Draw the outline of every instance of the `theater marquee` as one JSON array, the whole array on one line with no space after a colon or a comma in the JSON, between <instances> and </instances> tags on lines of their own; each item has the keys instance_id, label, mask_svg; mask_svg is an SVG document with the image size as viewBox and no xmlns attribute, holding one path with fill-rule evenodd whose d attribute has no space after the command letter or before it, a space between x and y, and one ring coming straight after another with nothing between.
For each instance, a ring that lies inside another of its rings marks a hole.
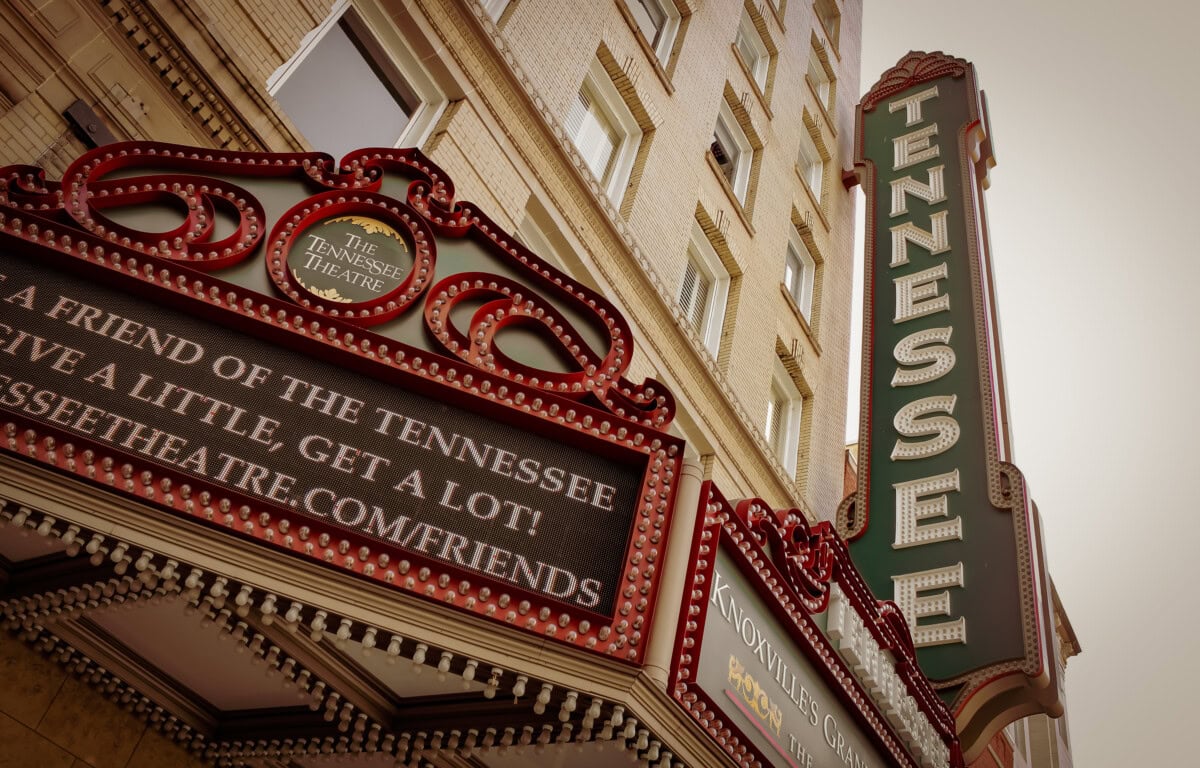
<instances>
[{"instance_id":1,"label":"theater marquee","mask_svg":"<svg viewBox=\"0 0 1200 768\"><path fill-rule=\"evenodd\" d=\"M987 231L981 198L993 160L984 104L970 63L940 54L910 53L865 95L858 111L857 170L868 200L859 489L841 508L838 522L873 593L893 598L908 620L920 665L954 710L967 761L973 760L1000 726L1033 712L1061 713L1051 641L1053 629L1037 514L1020 471L1011 464Z\"/></svg>"},{"instance_id":2,"label":"theater marquee","mask_svg":"<svg viewBox=\"0 0 1200 768\"><path fill-rule=\"evenodd\" d=\"M953 768L962 765L952 722L944 706L914 663L907 633L893 605L876 603L850 560L846 546L827 521L810 527L799 510L773 510L758 498L729 503L711 481L703 486L687 579L691 594L681 618L673 670L674 696L739 766L773 765L806 768L901 766L908 768Z\"/></svg>"},{"instance_id":3,"label":"theater marquee","mask_svg":"<svg viewBox=\"0 0 1200 768\"><path fill-rule=\"evenodd\" d=\"M623 377L633 350L628 326L606 300L551 269L468 205L457 205L446 176L415 151L379 150L356 161L358 173L339 177L319 155L201 154L198 149L132 142L90 152L69 168L62 193L24 167L7 169L0 204L0 418L8 437L2 449L160 508L463 610L631 662L641 661L656 592L654 562L665 543L680 443L662 431L674 414L670 394L653 382L634 384ZM150 228L166 202L182 202L180 219L165 232ZM260 198L285 214L270 222ZM232 219L234 232L221 237L215 224Z\"/></svg>"}]
</instances>

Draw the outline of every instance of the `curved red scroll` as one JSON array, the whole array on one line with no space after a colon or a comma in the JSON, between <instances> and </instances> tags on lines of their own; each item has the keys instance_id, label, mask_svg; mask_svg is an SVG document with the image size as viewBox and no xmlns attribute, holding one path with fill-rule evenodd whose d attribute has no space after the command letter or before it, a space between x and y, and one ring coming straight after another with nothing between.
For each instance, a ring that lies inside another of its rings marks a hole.
<instances>
[{"instance_id":1,"label":"curved red scroll","mask_svg":"<svg viewBox=\"0 0 1200 768\"><path fill-rule=\"evenodd\" d=\"M734 513L745 521L762 549L770 553L771 559L785 578L796 598L812 613L822 612L827 607L830 595L830 585L834 577L836 531L828 521L822 521L811 527L799 509L774 511L762 499L748 499L737 503Z\"/></svg>"},{"instance_id":2,"label":"curved red scroll","mask_svg":"<svg viewBox=\"0 0 1200 768\"><path fill-rule=\"evenodd\" d=\"M619 436L627 424L665 429L674 418L675 402L667 387L649 378L638 385L625 378L635 348L631 328L612 303L594 289L579 284L520 243L471 203L456 201L454 186L443 170L415 149L370 148L348 153L337 165L328 154L231 152L152 142L124 142L88 151L69 167L60 186L44 179L39 169L28 166L5 167L0 195L7 204L34 209L118 245L205 271L221 270L263 252L267 270L284 296L318 313L362 326L371 326L409 311L427 291L425 321L440 352L466 363L556 395L600 406L615 417L614 435ZM402 286L373 299L352 304L324 300L294 284L278 264L286 253L286 240L305 208L336 206L390 221L414 239L414 265ZM540 370L507 357L495 341L498 330L523 325L552 338L571 371ZM461 274L436 274L436 238L470 238L482 243L491 257L503 264L506 277L484 271ZM240 177L301 179L314 192L276 222L269 221L263 204L235 181ZM150 205L176 209L179 215L166 230L150 233L122 223L118 208ZM463 281L472 300L484 299L467 329L453 329L448 312L464 298ZM604 349L592 349L563 316L562 307L604 338ZM385 183L398 179L408 182L398 198L382 194ZM215 224L225 214L236 221L231 234L219 234Z\"/></svg>"}]
</instances>

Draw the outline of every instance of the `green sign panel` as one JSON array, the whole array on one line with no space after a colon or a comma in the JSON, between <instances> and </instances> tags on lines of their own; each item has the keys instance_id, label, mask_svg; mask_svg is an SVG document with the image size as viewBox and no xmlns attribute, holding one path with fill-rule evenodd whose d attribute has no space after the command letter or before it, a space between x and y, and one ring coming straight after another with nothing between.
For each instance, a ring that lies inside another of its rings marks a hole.
<instances>
[{"instance_id":1,"label":"green sign panel","mask_svg":"<svg viewBox=\"0 0 1200 768\"><path fill-rule=\"evenodd\" d=\"M982 194L991 157L985 114L970 63L942 55L913 53L886 74L865 97L859 109L857 167L868 197L862 412L858 493L844 504L838 519L857 565L876 596L894 599L908 620L920 665L954 710L968 760L977 741L1018 716L1058 708L1053 663L1048 663L1049 611L1036 517L1019 471L1010 464Z\"/></svg>"}]
</instances>

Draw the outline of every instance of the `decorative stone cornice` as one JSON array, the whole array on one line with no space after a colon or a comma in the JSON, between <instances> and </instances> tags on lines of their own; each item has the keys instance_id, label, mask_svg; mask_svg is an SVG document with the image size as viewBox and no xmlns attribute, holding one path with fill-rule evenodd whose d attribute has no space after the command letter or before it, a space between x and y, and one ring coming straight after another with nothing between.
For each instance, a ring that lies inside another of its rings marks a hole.
<instances>
[{"instance_id":1,"label":"decorative stone cornice","mask_svg":"<svg viewBox=\"0 0 1200 768\"><path fill-rule=\"evenodd\" d=\"M129 40L131 47L157 75L163 86L171 92L180 106L212 140L214 145L225 149L261 151L268 146L253 128L234 113L230 103L191 54L188 47L145 0L107 0L103 3L106 11ZM244 77L247 94L257 92ZM196 25L196 31L203 36L207 34L202 25Z\"/></svg>"}]
</instances>

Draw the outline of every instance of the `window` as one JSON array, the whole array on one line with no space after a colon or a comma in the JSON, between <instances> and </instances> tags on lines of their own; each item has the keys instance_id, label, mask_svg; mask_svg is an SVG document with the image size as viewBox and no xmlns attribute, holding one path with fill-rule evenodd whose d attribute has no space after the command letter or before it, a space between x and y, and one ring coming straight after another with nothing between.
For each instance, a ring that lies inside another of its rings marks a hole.
<instances>
[{"instance_id":1,"label":"window","mask_svg":"<svg viewBox=\"0 0 1200 768\"><path fill-rule=\"evenodd\" d=\"M811 50L808 66L807 77L821 104L827 110L833 110L833 100L832 77L815 48Z\"/></svg>"},{"instance_id":2,"label":"window","mask_svg":"<svg viewBox=\"0 0 1200 768\"><path fill-rule=\"evenodd\" d=\"M800 430L803 404L803 397L780 361L776 359L774 365L767 404L764 431L767 444L783 466L789 477L794 477L796 472Z\"/></svg>"},{"instance_id":3,"label":"window","mask_svg":"<svg viewBox=\"0 0 1200 768\"><path fill-rule=\"evenodd\" d=\"M761 35L749 13L743 10L735 42L735 46L752 79L758 87L760 91L765 93L766 89L770 57L770 53Z\"/></svg>"},{"instance_id":4,"label":"window","mask_svg":"<svg viewBox=\"0 0 1200 768\"><path fill-rule=\"evenodd\" d=\"M493 21L498 21L506 9L509 4L510 0L482 0L482 4L485 11Z\"/></svg>"},{"instance_id":5,"label":"window","mask_svg":"<svg viewBox=\"0 0 1200 768\"><path fill-rule=\"evenodd\" d=\"M586 77L569 109L567 117L567 131L594 176L601 184L614 205L619 205L624 193L642 137L642 131L632 113L621 97L599 59L594 59Z\"/></svg>"},{"instance_id":6,"label":"window","mask_svg":"<svg viewBox=\"0 0 1200 768\"><path fill-rule=\"evenodd\" d=\"M824 160L813 138L806 125L802 121L801 139L797 161L798 169L802 178L817 201L821 201L823 188Z\"/></svg>"},{"instance_id":7,"label":"window","mask_svg":"<svg viewBox=\"0 0 1200 768\"><path fill-rule=\"evenodd\" d=\"M832 45L836 47L838 43L840 22L840 15L833 0L817 0L815 4L816 13Z\"/></svg>"},{"instance_id":8,"label":"window","mask_svg":"<svg viewBox=\"0 0 1200 768\"><path fill-rule=\"evenodd\" d=\"M726 102L722 101L715 128L710 150L724 176L738 201L745 204L753 156L753 147Z\"/></svg>"},{"instance_id":9,"label":"window","mask_svg":"<svg viewBox=\"0 0 1200 768\"><path fill-rule=\"evenodd\" d=\"M686 320L695 330L700 337L706 349L715 357L719 349L730 279L719 257L698 223L695 223L689 244L678 299L679 307Z\"/></svg>"},{"instance_id":10,"label":"window","mask_svg":"<svg viewBox=\"0 0 1200 768\"><path fill-rule=\"evenodd\" d=\"M817 271L817 265L809 249L794 227L791 230L785 258L784 285L806 321L811 322L815 276Z\"/></svg>"},{"instance_id":11,"label":"window","mask_svg":"<svg viewBox=\"0 0 1200 768\"><path fill-rule=\"evenodd\" d=\"M340 157L355 149L420 144L440 113L446 101L401 38L386 48L355 9L345 2L336 5L333 13L305 38L295 56L271 76L267 88L314 149Z\"/></svg>"},{"instance_id":12,"label":"window","mask_svg":"<svg viewBox=\"0 0 1200 768\"><path fill-rule=\"evenodd\" d=\"M680 28L681 14L671 0L625 0L626 5L638 29L644 37L660 63L666 65L671 55L676 37Z\"/></svg>"},{"instance_id":13,"label":"window","mask_svg":"<svg viewBox=\"0 0 1200 768\"><path fill-rule=\"evenodd\" d=\"M733 199L735 212L748 229L753 232L751 223L761 162L762 139L757 131L746 104L745 97L739 98L728 81L724 89L724 98L720 104L707 159L711 169L725 180L725 192Z\"/></svg>"}]
</instances>

